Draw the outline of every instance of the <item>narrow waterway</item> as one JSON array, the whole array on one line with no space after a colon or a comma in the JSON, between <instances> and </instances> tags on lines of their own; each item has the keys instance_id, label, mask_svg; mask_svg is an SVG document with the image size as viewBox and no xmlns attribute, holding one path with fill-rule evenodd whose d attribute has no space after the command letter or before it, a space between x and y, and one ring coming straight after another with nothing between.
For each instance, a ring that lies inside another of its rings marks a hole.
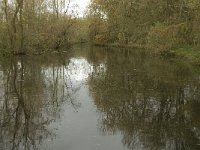
<instances>
[{"instance_id":1,"label":"narrow waterway","mask_svg":"<svg viewBox=\"0 0 200 150\"><path fill-rule=\"evenodd\" d=\"M27 56L11 58L0 61L0 150L134 150L200 150L200 68L194 67L182 62L174 62L153 56L142 50L131 50L111 49L95 47L78 47L67 51L65 54L53 54L37 56Z\"/></svg>"}]
</instances>

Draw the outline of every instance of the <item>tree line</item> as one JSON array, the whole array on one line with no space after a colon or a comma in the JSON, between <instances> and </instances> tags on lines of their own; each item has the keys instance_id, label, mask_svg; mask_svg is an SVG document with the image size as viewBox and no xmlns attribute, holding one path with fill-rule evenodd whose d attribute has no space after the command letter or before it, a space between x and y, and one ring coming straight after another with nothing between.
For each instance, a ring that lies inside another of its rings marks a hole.
<instances>
[{"instance_id":1,"label":"tree line","mask_svg":"<svg viewBox=\"0 0 200 150\"><path fill-rule=\"evenodd\" d=\"M117 0L92 0L89 10L89 14L91 22L90 27L90 37L95 43L100 44L104 43L110 44L116 43L122 45L135 45L139 46L144 45L149 48L151 48L160 52L165 52L171 49L187 45L198 45L200 42L200 29L199 25L200 21L200 0L125 0L121 1Z\"/></svg>"},{"instance_id":2,"label":"tree line","mask_svg":"<svg viewBox=\"0 0 200 150\"><path fill-rule=\"evenodd\" d=\"M35 53L39 53L51 50L59 50L70 46L74 41L78 40L82 42L89 41L93 43L102 45L107 44L125 45L145 47L164 53L172 49L187 46L198 46L200 42L200 29L199 25L200 19L200 0L125 0L121 1L117 0L92 0L87 10L86 15L82 18L78 17L78 14L74 11L77 9L70 8L70 0L2 0L0 3L0 48L1 52L17 54L24 54L28 52Z\"/></svg>"},{"instance_id":3,"label":"tree line","mask_svg":"<svg viewBox=\"0 0 200 150\"><path fill-rule=\"evenodd\" d=\"M5 51L7 53L20 54L24 54L28 51L40 53L42 51L62 48L64 45L65 47L70 45L71 38L73 35L73 27L75 23L77 16L76 12L70 8L70 0L26 0L28 1L22 0L2 0L0 3L0 49Z\"/></svg>"}]
</instances>

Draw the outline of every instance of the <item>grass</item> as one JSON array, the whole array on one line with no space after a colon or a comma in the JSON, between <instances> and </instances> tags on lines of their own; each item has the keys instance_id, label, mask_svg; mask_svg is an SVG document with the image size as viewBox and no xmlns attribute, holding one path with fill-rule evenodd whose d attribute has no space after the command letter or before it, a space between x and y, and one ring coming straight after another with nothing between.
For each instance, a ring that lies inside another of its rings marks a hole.
<instances>
[{"instance_id":1,"label":"grass","mask_svg":"<svg viewBox=\"0 0 200 150\"><path fill-rule=\"evenodd\" d=\"M135 44L126 44L112 43L99 43L95 42L94 45L97 46L107 47L122 48L146 48L146 46L145 45Z\"/></svg>"},{"instance_id":2,"label":"grass","mask_svg":"<svg viewBox=\"0 0 200 150\"><path fill-rule=\"evenodd\" d=\"M200 66L200 48L196 46L197 47L193 46L185 46L187 47L175 49L170 52L173 57L174 55L174 58L183 60L192 64L192 65L196 65Z\"/></svg>"},{"instance_id":3,"label":"grass","mask_svg":"<svg viewBox=\"0 0 200 150\"><path fill-rule=\"evenodd\" d=\"M2 57L9 54L8 53L5 49L4 49L0 48L0 57Z\"/></svg>"},{"instance_id":4,"label":"grass","mask_svg":"<svg viewBox=\"0 0 200 150\"><path fill-rule=\"evenodd\" d=\"M174 49L163 53L160 55L166 56L170 59L177 62L182 62L189 63L193 65L200 66L200 46L183 46L185 47ZM130 45L120 45L119 43L105 44L99 43L95 43L96 46L102 46L122 48L144 48L148 49L148 46L144 45L138 45L134 44Z\"/></svg>"}]
</instances>

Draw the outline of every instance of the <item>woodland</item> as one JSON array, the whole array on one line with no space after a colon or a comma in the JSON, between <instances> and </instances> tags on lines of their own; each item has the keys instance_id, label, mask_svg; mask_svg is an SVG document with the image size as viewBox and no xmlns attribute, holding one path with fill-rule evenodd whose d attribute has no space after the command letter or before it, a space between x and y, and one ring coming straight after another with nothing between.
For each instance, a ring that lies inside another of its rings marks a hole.
<instances>
[{"instance_id":1,"label":"woodland","mask_svg":"<svg viewBox=\"0 0 200 150\"><path fill-rule=\"evenodd\" d=\"M60 51L65 50L74 44L87 42L95 45L108 46L131 47L136 47L145 48L152 52L166 55L178 55L186 57L190 56L193 59L199 59L200 55L198 51L200 40L200 1L198 0L114 0L92 0L83 16L80 16L74 9L70 7L71 0L2 0L0 3L0 50L1 54L12 54L43 53L47 51Z\"/></svg>"}]
</instances>

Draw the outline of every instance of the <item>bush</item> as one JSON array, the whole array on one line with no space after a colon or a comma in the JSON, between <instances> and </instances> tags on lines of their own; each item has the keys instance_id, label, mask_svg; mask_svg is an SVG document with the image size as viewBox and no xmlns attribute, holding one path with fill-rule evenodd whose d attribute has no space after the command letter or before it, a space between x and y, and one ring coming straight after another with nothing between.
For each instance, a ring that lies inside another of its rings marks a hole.
<instances>
[{"instance_id":1,"label":"bush","mask_svg":"<svg viewBox=\"0 0 200 150\"><path fill-rule=\"evenodd\" d=\"M186 42L185 35L187 34L187 30L188 30L187 26L185 23L181 23L179 24L166 26L161 24L157 24L156 26L152 27L148 33L147 40L147 46L152 49L156 51L157 52L164 53L168 52L172 49L177 47L181 44L183 44Z\"/></svg>"}]
</instances>

